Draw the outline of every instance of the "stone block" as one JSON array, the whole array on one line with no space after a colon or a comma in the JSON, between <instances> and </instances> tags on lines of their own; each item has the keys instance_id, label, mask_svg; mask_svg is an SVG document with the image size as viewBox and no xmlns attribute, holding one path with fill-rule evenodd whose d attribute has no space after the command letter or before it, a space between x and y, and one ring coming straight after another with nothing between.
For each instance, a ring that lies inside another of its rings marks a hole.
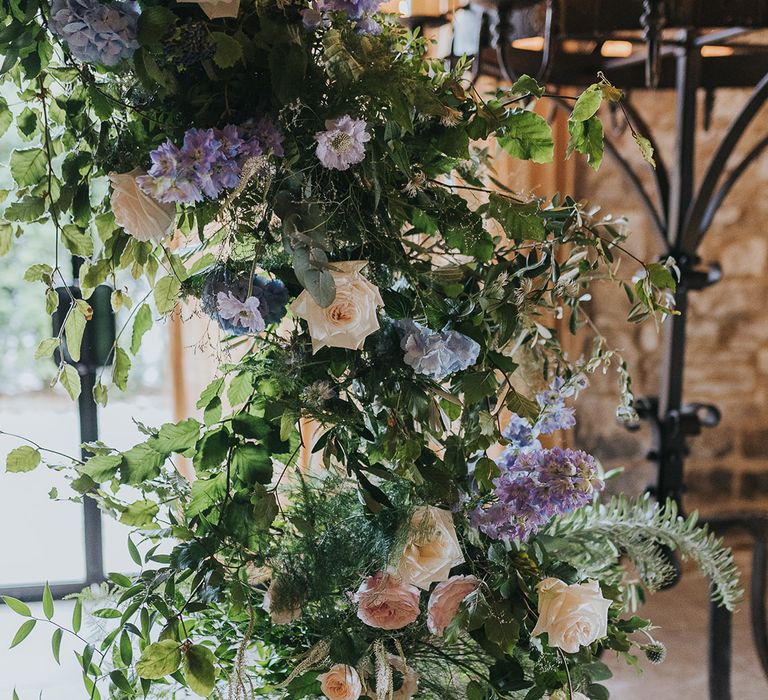
<instances>
[{"instance_id":1,"label":"stone block","mask_svg":"<svg viewBox=\"0 0 768 700\"><path fill-rule=\"evenodd\" d=\"M762 459L766 460L766 470L768 473L768 427L754 430L746 430L742 435L742 451L745 457L753 459Z\"/></svg>"}]
</instances>

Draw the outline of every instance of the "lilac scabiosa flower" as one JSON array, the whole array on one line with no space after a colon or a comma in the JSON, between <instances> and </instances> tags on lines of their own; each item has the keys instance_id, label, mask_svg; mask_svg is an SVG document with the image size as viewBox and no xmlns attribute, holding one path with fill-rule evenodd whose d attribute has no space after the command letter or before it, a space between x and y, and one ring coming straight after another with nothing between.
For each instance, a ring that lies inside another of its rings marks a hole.
<instances>
[{"instance_id":1,"label":"lilac scabiosa flower","mask_svg":"<svg viewBox=\"0 0 768 700\"><path fill-rule=\"evenodd\" d=\"M362 162L365 157L365 148L364 144L370 140L371 136L366 130L367 123L363 120L353 119L348 114L325 122L326 131L316 133L315 138L317 142L316 155L325 167L342 171L346 170L352 165Z\"/></svg>"},{"instance_id":2,"label":"lilac scabiosa flower","mask_svg":"<svg viewBox=\"0 0 768 700\"><path fill-rule=\"evenodd\" d=\"M239 275L220 265L209 274L202 291L201 298L203 310L218 322L222 329L237 336L246 332L243 326L221 314L218 302L220 294L229 294L241 303L250 298L255 298L258 302L258 311L265 325L277 324L286 314L289 293L282 281L269 279L259 276L254 276L249 286L248 275Z\"/></svg>"},{"instance_id":3,"label":"lilac scabiosa flower","mask_svg":"<svg viewBox=\"0 0 768 700\"><path fill-rule=\"evenodd\" d=\"M401 347L405 352L404 361L418 373L427 375L436 380L440 380L453 373L467 368L476 363L480 348L479 344L470 338L456 331L435 332L411 320L404 320L397 324L403 332Z\"/></svg>"},{"instance_id":4,"label":"lilac scabiosa flower","mask_svg":"<svg viewBox=\"0 0 768 700\"><path fill-rule=\"evenodd\" d=\"M588 504L596 493L602 490L603 486L595 460L583 451L557 448L524 451L517 454L507 450L498 461L502 474L493 482L495 487L492 502L476 507L470 514L471 523L492 539L517 540L525 541L552 518L575 510Z\"/></svg>"},{"instance_id":5,"label":"lilac scabiosa flower","mask_svg":"<svg viewBox=\"0 0 768 700\"><path fill-rule=\"evenodd\" d=\"M260 302L256 297L251 296L242 301L238 299L230 292L219 292L217 296L217 307L219 318L230 323L235 327L239 326L251 333L258 333L264 330L265 322L259 310Z\"/></svg>"},{"instance_id":6,"label":"lilac scabiosa flower","mask_svg":"<svg viewBox=\"0 0 768 700\"><path fill-rule=\"evenodd\" d=\"M51 7L50 27L53 33L65 42L73 56L82 62L114 66L124 59L130 58L139 46L137 38L140 9L135 2L118 2L102 3L97 0L53 0Z\"/></svg>"}]
</instances>

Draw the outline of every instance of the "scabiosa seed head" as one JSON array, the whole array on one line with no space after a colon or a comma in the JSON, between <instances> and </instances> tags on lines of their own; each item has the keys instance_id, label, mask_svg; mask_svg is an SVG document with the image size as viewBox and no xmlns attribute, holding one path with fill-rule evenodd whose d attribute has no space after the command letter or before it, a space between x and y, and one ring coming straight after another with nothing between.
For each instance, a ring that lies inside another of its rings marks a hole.
<instances>
[{"instance_id":1,"label":"scabiosa seed head","mask_svg":"<svg viewBox=\"0 0 768 700\"><path fill-rule=\"evenodd\" d=\"M661 642L655 640L642 647L647 659L653 664L658 665L665 661L667 654L666 646Z\"/></svg>"}]
</instances>

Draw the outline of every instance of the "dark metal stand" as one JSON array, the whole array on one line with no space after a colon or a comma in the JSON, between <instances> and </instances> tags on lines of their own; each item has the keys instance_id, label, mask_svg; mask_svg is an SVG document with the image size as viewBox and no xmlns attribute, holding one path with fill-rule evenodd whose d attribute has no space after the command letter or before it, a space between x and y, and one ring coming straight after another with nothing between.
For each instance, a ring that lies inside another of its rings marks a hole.
<instances>
[{"instance_id":1,"label":"dark metal stand","mask_svg":"<svg viewBox=\"0 0 768 700\"><path fill-rule=\"evenodd\" d=\"M719 422L720 413L714 405L685 403L683 394L689 294L719 282L721 274L718 264L702 265L697 252L720 206L739 177L768 147L768 134L741 160L726 173L726 166L739 140L768 98L768 64L760 50L730 70L726 63L705 64L701 47L737 37L747 30L724 24L728 28L712 32L699 31L692 20L708 11L727 17L727 7L720 3L699 2L669 3L662 0L642 0L642 14L635 15L634 25L643 28L648 50L639 62L637 56L621 61L603 61L598 54L570 57L562 62L552 59L558 50L553 25L562 9L565 23L584 22L599 38L633 20L623 3L605 5L592 0L579 3L572 0L539 0L539 23L533 33L543 37L542 52L516 51L511 45L513 39L532 35L527 23L535 21L535 0L474 0L473 9L484 13L476 39L477 73L512 80L522 72L549 77L554 84L579 85L591 82L599 69L618 86L657 85L674 88L676 95L676 146L669 165L655 144L657 167L653 174L655 192L648 192L633 166L608 138L605 147L641 197L663 252L662 258L674 257L681 275L675 297L677 314L665 322L659 396L638 401L638 413L653 426L653 448L647 457L658 465L658 478L650 490L659 501L672 500L682 506L687 440ZM754 91L725 134L697 189L695 175L698 91L703 86L709 91L721 85L756 85ZM737 530L750 534L754 543L751 602L753 634L760 660L768 676L768 628L766 624L766 550L768 546L768 514L737 514L708 520L711 528L721 534ZM710 699L730 700L731 613L713 605L710 620ZM745 24L761 26L766 20L761 2L740 8ZM653 141L653 135L629 102L625 108L636 130ZM617 15L602 33L588 23L607 21L605 15L587 11L597 5ZM661 32L668 20L684 27L671 42ZM471 44L459 23L457 34L462 46ZM560 27L560 34L580 34L573 27ZM571 105L560 101L560 107L570 110ZM645 63L642 77L636 72Z\"/></svg>"}]
</instances>

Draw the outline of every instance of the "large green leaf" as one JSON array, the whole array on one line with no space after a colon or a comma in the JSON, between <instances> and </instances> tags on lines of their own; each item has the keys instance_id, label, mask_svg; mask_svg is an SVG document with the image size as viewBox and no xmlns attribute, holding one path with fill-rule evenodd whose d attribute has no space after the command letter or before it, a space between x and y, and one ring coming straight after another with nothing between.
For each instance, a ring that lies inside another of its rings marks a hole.
<instances>
[{"instance_id":1,"label":"large green leaf","mask_svg":"<svg viewBox=\"0 0 768 700\"><path fill-rule=\"evenodd\" d=\"M39 451L30 446L24 445L14 449L7 455L6 462L6 471L13 473L28 472L33 470L39 465L41 458Z\"/></svg>"},{"instance_id":2,"label":"large green leaf","mask_svg":"<svg viewBox=\"0 0 768 700\"><path fill-rule=\"evenodd\" d=\"M154 519L159 510L157 503L149 500L139 500L129 505L120 517L120 522L128 526L141 527L147 527L154 524Z\"/></svg>"},{"instance_id":3,"label":"large green leaf","mask_svg":"<svg viewBox=\"0 0 768 700\"><path fill-rule=\"evenodd\" d=\"M149 645L145 649L135 668L137 674L142 678L152 680L158 680L176 671L180 667L182 654L178 641L168 639Z\"/></svg>"},{"instance_id":4,"label":"large green leaf","mask_svg":"<svg viewBox=\"0 0 768 700\"><path fill-rule=\"evenodd\" d=\"M200 423L192 417L186 420L176 424L172 423L167 423L161 426L157 437L147 440L151 447L161 453L182 452L194 446L198 438L200 430Z\"/></svg>"},{"instance_id":5,"label":"large green leaf","mask_svg":"<svg viewBox=\"0 0 768 700\"><path fill-rule=\"evenodd\" d=\"M538 163L547 163L553 161L554 145L551 128L545 119L539 115L529 110L519 110L511 113L504 121L504 127L498 138L499 144L513 157Z\"/></svg>"},{"instance_id":6,"label":"large green leaf","mask_svg":"<svg viewBox=\"0 0 768 700\"><path fill-rule=\"evenodd\" d=\"M546 237L544 223L538 212L538 205L534 202L518 202L507 197L494 193L489 196L488 215L500 224L508 238L517 241L532 240L543 241Z\"/></svg>"},{"instance_id":7,"label":"large green leaf","mask_svg":"<svg viewBox=\"0 0 768 700\"><path fill-rule=\"evenodd\" d=\"M192 645L187 650L183 660L184 674L186 682L194 693L202 697L208 697L212 692L214 687L216 674L215 658L211 650L201 645Z\"/></svg>"},{"instance_id":8,"label":"large green leaf","mask_svg":"<svg viewBox=\"0 0 768 700\"><path fill-rule=\"evenodd\" d=\"M602 161L604 150L604 137L602 124L598 117L593 116L583 121L569 121L568 127L570 136L566 151L567 158L574 150L587 156L587 162L594 170L598 169Z\"/></svg>"},{"instance_id":9,"label":"large green leaf","mask_svg":"<svg viewBox=\"0 0 768 700\"><path fill-rule=\"evenodd\" d=\"M148 304L144 303L138 310L133 324L130 350L133 355L136 355L140 348L143 337L147 331L149 331L153 323L151 310Z\"/></svg>"},{"instance_id":10,"label":"large green leaf","mask_svg":"<svg viewBox=\"0 0 768 700\"><path fill-rule=\"evenodd\" d=\"M181 284L177 277L172 275L161 278L156 284L154 290L154 297L157 308L159 312L164 314L173 310L178 300Z\"/></svg>"},{"instance_id":11,"label":"large green leaf","mask_svg":"<svg viewBox=\"0 0 768 700\"><path fill-rule=\"evenodd\" d=\"M29 149L14 151L11 156L10 165L11 173L16 183L21 186L26 186L35 185L42 181L47 173L47 159L45 151L41 148Z\"/></svg>"}]
</instances>

